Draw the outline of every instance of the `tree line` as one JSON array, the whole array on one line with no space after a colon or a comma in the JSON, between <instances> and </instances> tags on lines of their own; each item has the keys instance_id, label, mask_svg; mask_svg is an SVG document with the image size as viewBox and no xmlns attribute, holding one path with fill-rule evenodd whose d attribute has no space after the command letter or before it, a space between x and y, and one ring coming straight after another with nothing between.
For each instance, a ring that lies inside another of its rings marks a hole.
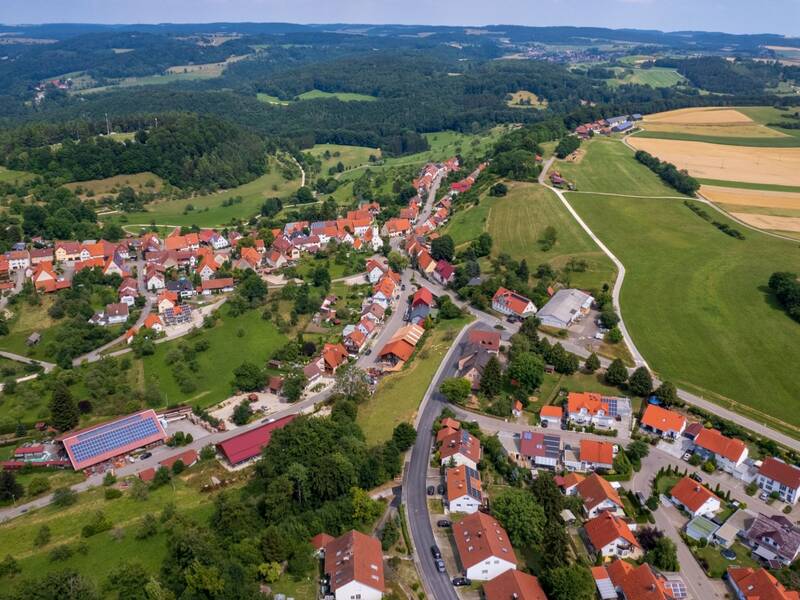
<instances>
[{"instance_id":1,"label":"tree line","mask_svg":"<svg viewBox=\"0 0 800 600\"><path fill-rule=\"evenodd\" d=\"M676 166L671 163L659 159L644 151L640 150L635 153L635 157L637 161L643 164L660 177L663 182L672 187L681 193L692 196L696 193L700 186L699 182L688 174L685 170L678 170Z\"/></svg>"}]
</instances>

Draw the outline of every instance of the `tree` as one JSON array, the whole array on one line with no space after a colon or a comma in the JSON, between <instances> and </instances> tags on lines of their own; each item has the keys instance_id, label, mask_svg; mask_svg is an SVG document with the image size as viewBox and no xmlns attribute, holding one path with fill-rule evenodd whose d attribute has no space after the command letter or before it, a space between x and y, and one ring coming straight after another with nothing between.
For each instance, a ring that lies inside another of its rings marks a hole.
<instances>
[{"instance_id":1,"label":"tree","mask_svg":"<svg viewBox=\"0 0 800 600\"><path fill-rule=\"evenodd\" d=\"M672 406L678 403L677 389L674 384L668 381L664 381L655 391L655 395L666 407Z\"/></svg>"},{"instance_id":2,"label":"tree","mask_svg":"<svg viewBox=\"0 0 800 600\"><path fill-rule=\"evenodd\" d=\"M644 561L663 571L676 572L680 570L680 566L677 555L677 549L674 542L665 536L656 541L655 546L645 554Z\"/></svg>"},{"instance_id":3,"label":"tree","mask_svg":"<svg viewBox=\"0 0 800 600\"><path fill-rule=\"evenodd\" d=\"M254 414L249 402L246 400L242 400L234 409L232 416L233 423L239 426L246 425Z\"/></svg>"},{"instance_id":4,"label":"tree","mask_svg":"<svg viewBox=\"0 0 800 600\"><path fill-rule=\"evenodd\" d=\"M621 359L617 358L610 364L605 374L605 381L609 384L618 386L623 384L627 381L628 375L627 369Z\"/></svg>"},{"instance_id":5,"label":"tree","mask_svg":"<svg viewBox=\"0 0 800 600\"><path fill-rule=\"evenodd\" d=\"M652 390L652 378L647 368L643 366L636 369L631 375L628 383L630 391L636 395L644 397L649 395Z\"/></svg>"},{"instance_id":6,"label":"tree","mask_svg":"<svg viewBox=\"0 0 800 600\"><path fill-rule=\"evenodd\" d=\"M447 295L443 295L438 299L439 311L439 316L443 319L449 320L459 318L463 316L463 312Z\"/></svg>"},{"instance_id":7,"label":"tree","mask_svg":"<svg viewBox=\"0 0 800 600\"><path fill-rule=\"evenodd\" d=\"M489 195L495 197L501 197L506 195L508 190L507 186L503 182L499 182L495 184L490 188Z\"/></svg>"},{"instance_id":8,"label":"tree","mask_svg":"<svg viewBox=\"0 0 800 600\"><path fill-rule=\"evenodd\" d=\"M314 287L319 287L327 291L330 287L331 283L331 278L328 269L323 266L319 266L312 272L312 279Z\"/></svg>"},{"instance_id":9,"label":"tree","mask_svg":"<svg viewBox=\"0 0 800 600\"><path fill-rule=\"evenodd\" d=\"M468 379L460 377L446 378L440 386L439 390L449 402L456 404L463 404L467 399L471 392L471 385Z\"/></svg>"},{"instance_id":10,"label":"tree","mask_svg":"<svg viewBox=\"0 0 800 600\"><path fill-rule=\"evenodd\" d=\"M417 436L417 433L412 424L405 422L400 422L394 429L392 435L392 439L400 452L404 452L411 448L415 441Z\"/></svg>"},{"instance_id":11,"label":"tree","mask_svg":"<svg viewBox=\"0 0 800 600\"><path fill-rule=\"evenodd\" d=\"M64 507L72 505L77 502L77 493L68 487L62 487L56 489L53 493L52 503L58 507Z\"/></svg>"},{"instance_id":12,"label":"tree","mask_svg":"<svg viewBox=\"0 0 800 600\"><path fill-rule=\"evenodd\" d=\"M233 388L244 391L253 391L262 389L264 385L266 377L264 371L257 365L249 361L245 361L238 367L234 371Z\"/></svg>"},{"instance_id":13,"label":"tree","mask_svg":"<svg viewBox=\"0 0 800 600\"><path fill-rule=\"evenodd\" d=\"M307 382L305 375L300 371L289 374L286 378L282 387L282 392L289 402L295 402L300 399Z\"/></svg>"},{"instance_id":14,"label":"tree","mask_svg":"<svg viewBox=\"0 0 800 600\"><path fill-rule=\"evenodd\" d=\"M480 383L480 390L486 398L492 399L500 390L502 383L502 371L500 363L496 356L492 355L487 362L482 373Z\"/></svg>"},{"instance_id":15,"label":"tree","mask_svg":"<svg viewBox=\"0 0 800 600\"><path fill-rule=\"evenodd\" d=\"M28 485L27 494L32 497L40 495L50 490L50 482L48 478L43 476L39 476L32 479Z\"/></svg>"},{"instance_id":16,"label":"tree","mask_svg":"<svg viewBox=\"0 0 800 600\"><path fill-rule=\"evenodd\" d=\"M452 261L455 251L455 245L451 236L446 234L433 240L431 243L431 256L436 260L441 260Z\"/></svg>"},{"instance_id":17,"label":"tree","mask_svg":"<svg viewBox=\"0 0 800 600\"><path fill-rule=\"evenodd\" d=\"M146 513L139 522L136 530L135 537L137 539L146 539L154 536L158 531L158 521L151 513Z\"/></svg>"},{"instance_id":18,"label":"tree","mask_svg":"<svg viewBox=\"0 0 800 600\"><path fill-rule=\"evenodd\" d=\"M51 532L50 528L46 525L42 525L38 531L34 540L34 546L39 547L46 546L50 542L51 538Z\"/></svg>"},{"instance_id":19,"label":"tree","mask_svg":"<svg viewBox=\"0 0 800 600\"><path fill-rule=\"evenodd\" d=\"M151 487L156 488L160 487L167 484L171 482L171 474L168 468L162 466L157 469L151 483Z\"/></svg>"},{"instance_id":20,"label":"tree","mask_svg":"<svg viewBox=\"0 0 800 600\"><path fill-rule=\"evenodd\" d=\"M337 369L335 376L334 394L340 394L349 400L359 404L365 401L370 396L370 382L368 374L354 363L349 363Z\"/></svg>"},{"instance_id":21,"label":"tree","mask_svg":"<svg viewBox=\"0 0 800 600\"><path fill-rule=\"evenodd\" d=\"M552 226L547 226L544 230L542 236L538 241L539 244L542 251L546 252L552 249L555 245L557 241L557 230Z\"/></svg>"},{"instance_id":22,"label":"tree","mask_svg":"<svg viewBox=\"0 0 800 600\"><path fill-rule=\"evenodd\" d=\"M657 545L658 541L664 537L664 533L655 527L642 527L636 530L636 537L644 551L647 552L653 550Z\"/></svg>"},{"instance_id":23,"label":"tree","mask_svg":"<svg viewBox=\"0 0 800 600\"><path fill-rule=\"evenodd\" d=\"M387 261L390 267L395 273L400 273L408 267L408 258L404 255L396 251L392 251L388 254ZM388 246L389 248L392 246Z\"/></svg>"},{"instance_id":24,"label":"tree","mask_svg":"<svg viewBox=\"0 0 800 600\"><path fill-rule=\"evenodd\" d=\"M400 529L397 523L397 518L388 520L381 534L381 547L384 552L388 551L399 539L400 533Z\"/></svg>"},{"instance_id":25,"label":"tree","mask_svg":"<svg viewBox=\"0 0 800 600\"><path fill-rule=\"evenodd\" d=\"M7 554L3 560L0 564L0 577L12 577L20 573L21 569L18 564L17 560L10 554Z\"/></svg>"},{"instance_id":26,"label":"tree","mask_svg":"<svg viewBox=\"0 0 800 600\"><path fill-rule=\"evenodd\" d=\"M589 373L593 373L597 371L601 366L600 360L595 352L592 352L586 360L584 366L585 370Z\"/></svg>"},{"instance_id":27,"label":"tree","mask_svg":"<svg viewBox=\"0 0 800 600\"><path fill-rule=\"evenodd\" d=\"M527 393L533 393L541 384L544 374L544 365L541 358L537 355L530 352L523 352L515 355L509 363L506 376L514 383Z\"/></svg>"},{"instance_id":28,"label":"tree","mask_svg":"<svg viewBox=\"0 0 800 600\"><path fill-rule=\"evenodd\" d=\"M52 423L54 427L60 431L66 431L75 427L78 423L80 418L79 411L68 387L64 383L59 381L55 385L50 404L50 410Z\"/></svg>"},{"instance_id":29,"label":"tree","mask_svg":"<svg viewBox=\"0 0 800 600\"><path fill-rule=\"evenodd\" d=\"M268 291L267 285L259 275L249 270L242 280L237 284L237 294L248 303L252 305L260 304L266 298Z\"/></svg>"},{"instance_id":30,"label":"tree","mask_svg":"<svg viewBox=\"0 0 800 600\"><path fill-rule=\"evenodd\" d=\"M559 159L563 159L575 151L580 147L581 142L580 138L575 135L569 135L560 140L555 150L555 154Z\"/></svg>"},{"instance_id":31,"label":"tree","mask_svg":"<svg viewBox=\"0 0 800 600\"><path fill-rule=\"evenodd\" d=\"M513 545L519 547L538 545L542 540L546 517L543 509L535 500L532 494L526 490L513 488L505 490L495 498L492 509L493 513L506 530Z\"/></svg>"},{"instance_id":32,"label":"tree","mask_svg":"<svg viewBox=\"0 0 800 600\"><path fill-rule=\"evenodd\" d=\"M260 578L267 583L275 583L280 577L283 570L281 564L274 561L266 563L261 563L258 567L258 573Z\"/></svg>"},{"instance_id":33,"label":"tree","mask_svg":"<svg viewBox=\"0 0 800 600\"><path fill-rule=\"evenodd\" d=\"M553 600L594 600L596 592L594 579L588 568L579 564L559 567L545 571L543 581L548 599Z\"/></svg>"},{"instance_id":34,"label":"tree","mask_svg":"<svg viewBox=\"0 0 800 600\"><path fill-rule=\"evenodd\" d=\"M117 478L113 472L114 471L107 471L103 479L103 485L106 486L110 486L115 484L117 480Z\"/></svg>"},{"instance_id":35,"label":"tree","mask_svg":"<svg viewBox=\"0 0 800 600\"><path fill-rule=\"evenodd\" d=\"M134 560L122 562L115 568L110 571L103 587L103 591L108 592L114 592L113 596L119 600L150 600L146 590L141 583L147 580L149 573L139 562Z\"/></svg>"},{"instance_id":36,"label":"tree","mask_svg":"<svg viewBox=\"0 0 800 600\"><path fill-rule=\"evenodd\" d=\"M5 471L0 472L0 501L15 501L19 499L24 495L25 491L23 487L16 479L16 477L12 471Z\"/></svg>"}]
</instances>

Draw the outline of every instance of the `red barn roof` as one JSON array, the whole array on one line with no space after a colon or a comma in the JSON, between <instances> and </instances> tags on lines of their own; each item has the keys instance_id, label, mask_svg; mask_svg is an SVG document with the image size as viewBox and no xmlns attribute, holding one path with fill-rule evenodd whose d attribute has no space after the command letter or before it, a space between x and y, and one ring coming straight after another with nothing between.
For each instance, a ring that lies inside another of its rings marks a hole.
<instances>
[{"instance_id":1,"label":"red barn roof","mask_svg":"<svg viewBox=\"0 0 800 600\"><path fill-rule=\"evenodd\" d=\"M234 465L258 456L263 448L269 444L272 432L282 428L292 421L296 415L290 415L269 423L268 423L218 443L217 446L224 455L228 462Z\"/></svg>"}]
</instances>

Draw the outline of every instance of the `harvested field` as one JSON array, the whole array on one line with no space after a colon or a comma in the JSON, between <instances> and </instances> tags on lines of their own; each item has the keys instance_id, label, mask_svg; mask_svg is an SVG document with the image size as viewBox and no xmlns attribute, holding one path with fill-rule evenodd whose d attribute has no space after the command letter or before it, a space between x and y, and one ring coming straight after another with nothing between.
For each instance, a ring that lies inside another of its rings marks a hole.
<instances>
[{"instance_id":1,"label":"harvested field","mask_svg":"<svg viewBox=\"0 0 800 600\"><path fill-rule=\"evenodd\" d=\"M650 123L665 123L689 125L736 124L751 123L753 122L751 118L735 109L710 107L704 107L702 108L689 108L663 112L645 116L644 120L646 125Z\"/></svg>"},{"instance_id":2,"label":"harvested field","mask_svg":"<svg viewBox=\"0 0 800 600\"><path fill-rule=\"evenodd\" d=\"M662 122L645 123L643 127L647 132L670 133L679 133L717 137L733 137L746 138L759 137L763 138L788 137L785 133L753 122L745 123L693 124L689 125L669 122Z\"/></svg>"},{"instance_id":3,"label":"harvested field","mask_svg":"<svg viewBox=\"0 0 800 600\"><path fill-rule=\"evenodd\" d=\"M779 192L711 186L702 185L699 192L710 201L720 204L725 204L786 209L800 209L800 193L788 192Z\"/></svg>"},{"instance_id":4,"label":"harvested field","mask_svg":"<svg viewBox=\"0 0 800 600\"><path fill-rule=\"evenodd\" d=\"M742 147L701 142L636 137L628 138L630 145L637 149L644 150L663 160L673 163L680 169L687 169L691 175L701 178L744 181L754 183L789 185L800 185L800 148Z\"/></svg>"},{"instance_id":5,"label":"harvested field","mask_svg":"<svg viewBox=\"0 0 800 600\"><path fill-rule=\"evenodd\" d=\"M800 218L747 213L733 212L732 215L743 222L754 227L767 230L795 232L800 232Z\"/></svg>"}]
</instances>

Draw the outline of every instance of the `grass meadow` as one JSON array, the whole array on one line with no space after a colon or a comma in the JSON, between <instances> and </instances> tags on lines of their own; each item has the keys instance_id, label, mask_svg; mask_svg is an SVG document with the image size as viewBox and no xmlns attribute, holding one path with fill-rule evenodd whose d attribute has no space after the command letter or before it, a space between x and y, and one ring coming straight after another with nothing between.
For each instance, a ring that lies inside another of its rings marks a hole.
<instances>
[{"instance_id":1,"label":"grass meadow","mask_svg":"<svg viewBox=\"0 0 800 600\"><path fill-rule=\"evenodd\" d=\"M21 171L11 170L4 167L0 167L0 183L12 183L17 182L21 183L32 178L36 176L31 173Z\"/></svg>"},{"instance_id":2,"label":"grass meadow","mask_svg":"<svg viewBox=\"0 0 800 600\"><path fill-rule=\"evenodd\" d=\"M332 144L317 144L307 151L313 155L320 158L322 162L321 169L321 175L327 176L329 168L334 167L340 162L344 165L345 169L349 169L369 163L369 157L372 155L380 158L381 154L380 149L361 146L351 146ZM322 156L326 151L331 154L330 158L326 159Z\"/></svg>"},{"instance_id":3,"label":"grass meadow","mask_svg":"<svg viewBox=\"0 0 800 600\"><path fill-rule=\"evenodd\" d=\"M800 250L797 245L747 230L744 242L726 235L688 209L680 200L633 198L568 193L569 200L585 221L626 266L627 273L621 293L621 309L634 341L654 370L662 377L713 400L772 424L788 423L792 428L800 425L800 383L790 366L800 362L800 325L787 317L765 288L770 275L777 270L800 271ZM715 213L714 218L740 228L737 224Z\"/></svg>"}]
</instances>

